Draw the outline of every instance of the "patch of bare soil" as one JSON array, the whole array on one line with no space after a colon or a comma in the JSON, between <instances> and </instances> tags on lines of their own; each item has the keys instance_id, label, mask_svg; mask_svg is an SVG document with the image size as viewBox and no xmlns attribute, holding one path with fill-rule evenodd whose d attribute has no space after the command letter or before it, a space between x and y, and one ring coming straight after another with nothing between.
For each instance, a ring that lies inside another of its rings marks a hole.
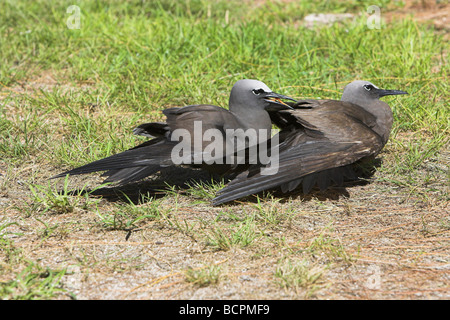
<instances>
[{"instance_id":1,"label":"patch of bare soil","mask_svg":"<svg viewBox=\"0 0 450 320\"><path fill-rule=\"evenodd\" d=\"M400 19L406 16L410 15L416 20L422 23L427 22L431 23L434 27L438 30L450 31L450 3L447 1L423 0L408 0L404 1L406 5L403 9L390 12L386 13L386 17L387 21L391 21L394 19Z\"/></svg>"}]
</instances>

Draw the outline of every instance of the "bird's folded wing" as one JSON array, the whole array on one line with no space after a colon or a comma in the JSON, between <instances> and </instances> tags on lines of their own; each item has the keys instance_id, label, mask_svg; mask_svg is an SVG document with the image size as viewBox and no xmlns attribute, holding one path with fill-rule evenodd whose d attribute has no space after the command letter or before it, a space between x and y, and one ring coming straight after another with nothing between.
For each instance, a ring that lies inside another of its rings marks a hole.
<instances>
[{"instance_id":1,"label":"bird's folded wing","mask_svg":"<svg viewBox=\"0 0 450 320\"><path fill-rule=\"evenodd\" d=\"M376 146L372 147L368 144L357 141L349 142L340 142L322 141L311 141L305 144L296 145L281 152L279 156L278 171L272 175L264 175L261 170L263 167L254 166L239 175L224 188L218 192L218 196L212 201L216 205L223 203L245 196L256 193L285 184L303 177L312 173L343 166L350 164L364 157L373 153Z\"/></svg>"},{"instance_id":2,"label":"bird's folded wing","mask_svg":"<svg viewBox=\"0 0 450 320\"><path fill-rule=\"evenodd\" d=\"M191 133L194 133L194 122L199 121L201 122L201 128L203 132L208 129L218 129L223 131L225 126L232 128L238 128L242 126L230 111L221 107L212 105L191 105L180 108L171 108L163 111L167 118L167 123L171 131L178 129L184 129Z\"/></svg>"}]
</instances>

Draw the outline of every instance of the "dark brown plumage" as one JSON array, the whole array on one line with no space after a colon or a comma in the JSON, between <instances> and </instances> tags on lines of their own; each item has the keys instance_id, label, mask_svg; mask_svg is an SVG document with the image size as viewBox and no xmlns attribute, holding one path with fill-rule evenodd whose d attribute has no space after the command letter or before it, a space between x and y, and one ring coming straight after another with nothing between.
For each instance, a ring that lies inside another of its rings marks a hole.
<instances>
[{"instance_id":1,"label":"dark brown plumage","mask_svg":"<svg viewBox=\"0 0 450 320\"><path fill-rule=\"evenodd\" d=\"M216 205L279 186L283 192L288 192L293 190L302 183L304 192L308 193L316 183L322 191L334 182L341 186L345 178L355 178L355 174L350 166L358 161L374 157L381 151L388 139L393 121L392 111L387 104L378 99L383 96L388 95L407 94L403 91L391 90L383 90L366 81L355 81L346 86L341 100L306 100L300 101L293 105L294 110L282 110L271 114L272 121L280 127L279 138L280 143L275 147L279 150L278 171L272 175L261 175L261 170L265 166L257 165L250 166L248 170L241 173L219 192L213 203Z\"/></svg>"},{"instance_id":2,"label":"dark brown plumage","mask_svg":"<svg viewBox=\"0 0 450 320\"><path fill-rule=\"evenodd\" d=\"M209 129L214 129L222 135L228 129L252 129L256 130L263 129L268 135L272 126L268 111L290 108L286 104L281 102L280 99L294 99L272 92L263 82L249 79L244 79L236 82L231 91L229 102L229 110L213 105L192 105L179 108L172 108L162 111L167 118L167 123L158 122L143 124L134 129L134 134L148 136L154 138L134 148L59 174L51 178L63 177L68 174L73 175L83 174L100 171L107 171L101 175L107 177L104 182L115 182L122 185L142 179L164 168L175 165L172 152L175 147L183 147L189 151L185 164L200 165L213 172L224 173L232 166L226 165L208 165L202 162L195 162L196 157L201 160L206 146L212 143L208 141L203 141L203 134ZM172 139L175 133L184 131L193 138L189 141ZM222 155L226 156L226 144L217 141L217 148L222 150ZM200 134L196 136L195 127L201 124ZM267 140L270 136L260 137ZM223 141L227 142L224 136Z\"/></svg>"}]
</instances>

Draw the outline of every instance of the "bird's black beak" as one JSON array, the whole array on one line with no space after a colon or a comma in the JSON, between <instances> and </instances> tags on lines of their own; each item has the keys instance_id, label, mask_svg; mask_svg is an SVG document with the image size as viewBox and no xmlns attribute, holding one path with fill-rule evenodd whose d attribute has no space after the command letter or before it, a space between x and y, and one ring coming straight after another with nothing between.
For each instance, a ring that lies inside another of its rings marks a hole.
<instances>
[{"instance_id":1,"label":"bird's black beak","mask_svg":"<svg viewBox=\"0 0 450 320\"><path fill-rule=\"evenodd\" d=\"M381 97L389 95L398 95L407 94L409 93L404 91L398 90L390 90L378 89L377 94L378 92L379 97Z\"/></svg>"},{"instance_id":2,"label":"bird's black beak","mask_svg":"<svg viewBox=\"0 0 450 320\"><path fill-rule=\"evenodd\" d=\"M286 109L293 109L292 107L283 101L282 100L282 99L289 100L296 102L298 101L290 97L273 92L266 92L261 96L266 102L270 103L266 106L265 110L268 111L274 111Z\"/></svg>"}]
</instances>

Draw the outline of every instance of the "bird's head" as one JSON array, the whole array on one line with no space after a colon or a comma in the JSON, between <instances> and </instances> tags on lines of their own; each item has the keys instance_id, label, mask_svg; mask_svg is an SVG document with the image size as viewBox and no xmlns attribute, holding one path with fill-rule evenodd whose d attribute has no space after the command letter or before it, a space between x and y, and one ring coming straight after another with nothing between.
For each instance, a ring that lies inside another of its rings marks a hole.
<instances>
[{"instance_id":1,"label":"bird's head","mask_svg":"<svg viewBox=\"0 0 450 320\"><path fill-rule=\"evenodd\" d=\"M356 80L347 85L344 90L341 100L358 104L365 101L369 102L372 100L378 99L384 96L391 95L395 95L408 94L407 92L399 90L389 90L381 89L372 83L368 81L360 80Z\"/></svg>"},{"instance_id":2,"label":"bird's head","mask_svg":"<svg viewBox=\"0 0 450 320\"><path fill-rule=\"evenodd\" d=\"M251 79L244 79L236 82L231 90L229 102L229 110L234 111L244 108L250 110L262 109L268 111L273 111L287 109L292 109L289 105L282 101L282 99L296 101L295 99L274 92L264 83L260 81Z\"/></svg>"}]
</instances>

